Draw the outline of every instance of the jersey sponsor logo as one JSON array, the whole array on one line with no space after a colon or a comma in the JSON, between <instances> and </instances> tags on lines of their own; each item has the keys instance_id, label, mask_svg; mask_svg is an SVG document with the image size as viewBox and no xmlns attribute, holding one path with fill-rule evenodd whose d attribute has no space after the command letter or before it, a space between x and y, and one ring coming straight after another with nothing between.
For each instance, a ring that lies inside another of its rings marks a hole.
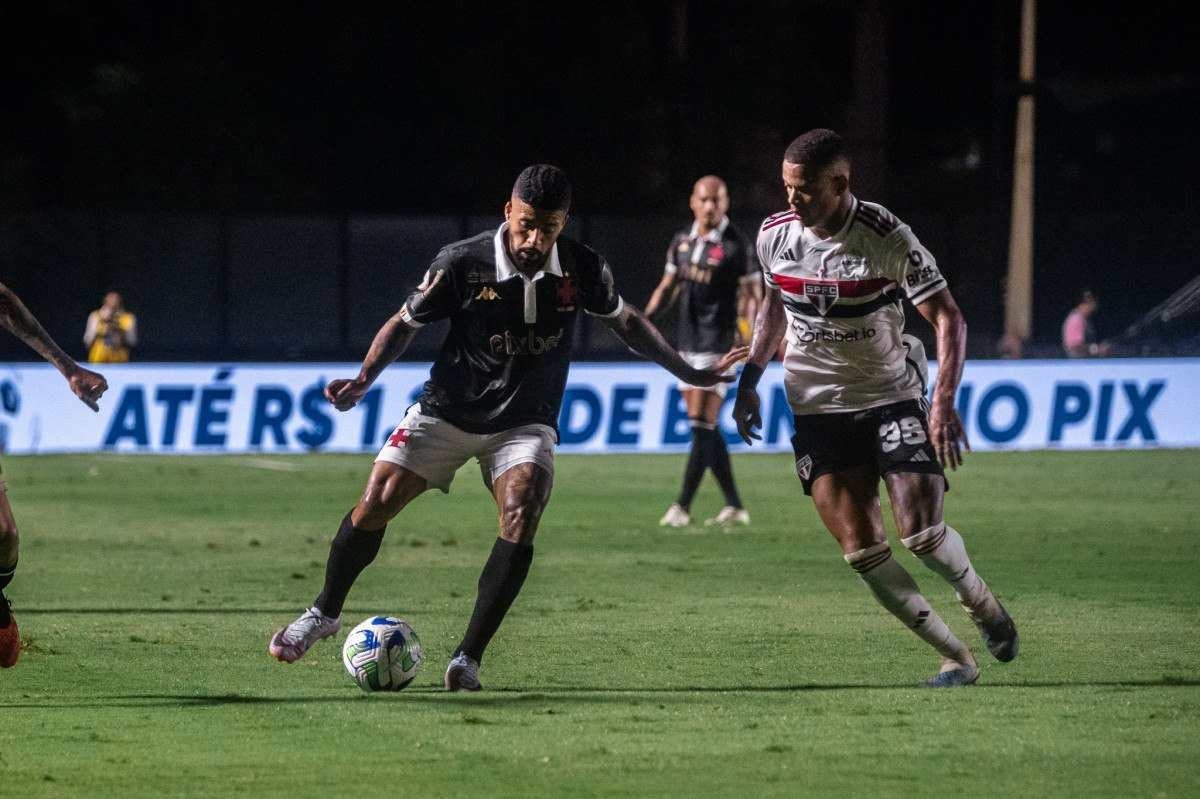
<instances>
[{"instance_id":1,"label":"jersey sponsor logo","mask_svg":"<svg viewBox=\"0 0 1200 799\"><path fill-rule=\"evenodd\" d=\"M914 268L907 273L905 280L906 284L910 289L929 282L936 280L939 276L937 269L931 265L918 265L914 264Z\"/></svg>"},{"instance_id":2,"label":"jersey sponsor logo","mask_svg":"<svg viewBox=\"0 0 1200 799\"><path fill-rule=\"evenodd\" d=\"M507 330L502 334L492 335L489 340L489 345L494 355L502 355L513 356L525 354L540 356L556 348L562 339L563 331L561 327L557 333L549 336L539 336L529 329L525 334L518 336Z\"/></svg>"},{"instance_id":3,"label":"jersey sponsor logo","mask_svg":"<svg viewBox=\"0 0 1200 799\"><path fill-rule=\"evenodd\" d=\"M487 301L492 301L501 299L500 294L495 289L490 286L485 286L475 298L476 300Z\"/></svg>"},{"instance_id":4,"label":"jersey sponsor logo","mask_svg":"<svg viewBox=\"0 0 1200 799\"><path fill-rule=\"evenodd\" d=\"M873 339L877 334L877 330L872 327L861 328L849 330L839 330L834 328L814 327L802 319L796 317L793 321L793 329L797 344L828 343L853 343Z\"/></svg>"},{"instance_id":5,"label":"jersey sponsor logo","mask_svg":"<svg viewBox=\"0 0 1200 799\"><path fill-rule=\"evenodd\" d=\"M702 284L710 284L714 273L714 270L701 265L686 264L678 273L686 280Z\"/></svg>"}]
</instances>

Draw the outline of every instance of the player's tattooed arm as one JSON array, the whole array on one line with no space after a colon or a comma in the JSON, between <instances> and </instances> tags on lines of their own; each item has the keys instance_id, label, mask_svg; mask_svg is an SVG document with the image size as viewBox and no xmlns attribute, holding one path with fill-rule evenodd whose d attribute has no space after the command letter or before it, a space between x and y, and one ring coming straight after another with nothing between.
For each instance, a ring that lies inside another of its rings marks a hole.
<instances>
[{"instance_id":1,"label":"player's tattooed arm","mask_svg":"<svg viewBox=\"0 0 1200 799\"><path fill-rule=\"evenodd\" d=\"M12 333L58 369L67 380L72 392L93 410L98 412L98 400L107 388L107 384L102 376L80 366L58 346L19 298L4 284L0 283L0 326Z\"/></svg>"},{"instance_id":2,"label":"player's tattooed arm","mask_svg":"<svg viewBox=\"0 0 1200 799\"><path fill-rule=\"evenodd\" d=\"M949 289L943 289L915 307L934 328L936 335L938 370L932 398L929 420L931 441L943 466L953 469L962 464L962 453L970 449L961 420L955 406L955 399L962 375L965 358L967 325Z\"/></svg>"},{"instance_id":3,"label":"player's tattooed arm","mask_svg":"<svg viewBox=\"0 0 1200 799\"><path fill-rule=\"evenodd\" d=\"M601 317L619 339L636 353L662 366L683 381L691 385L704 386L714 385L719 382L731 382L732 378L722 374L734 364L744 358L747 350L744 346L732 350L710 369L697 369L689 365L665 339L660 332L646 317L642 312L626 303L620 312L611 318Z\"/></svg>"},{"instance_id":4,"label":"player's tattooed arm","mask_svg":"<svg viewBox=\"0 0 1200 799\"><path fill-rule=\"evenodd\" d=\"M401 311L392 316L380 329L374 338L357 376L351 379L335 379L327 385L324 392L326 399L340 411L350 410L359 402L382 371L402 354L414 337L417 329L403 320Z\"/></svg>"},{"instance_id":5,"label":"player's tattooed arm","mask_svg":"<svg viewBox=\"0 0 1200 799\"><path fill-rule=\"evenodd\" d=\"M786 315L779 290L768 290L759 306L754 325L747 366L743 370L736 395L733 415L738 432L745 443L749 445L753 439L762 439L754 430L762 426L760 401L757 390L757 384L786 332Z\"/></svg>"}]
</instances>

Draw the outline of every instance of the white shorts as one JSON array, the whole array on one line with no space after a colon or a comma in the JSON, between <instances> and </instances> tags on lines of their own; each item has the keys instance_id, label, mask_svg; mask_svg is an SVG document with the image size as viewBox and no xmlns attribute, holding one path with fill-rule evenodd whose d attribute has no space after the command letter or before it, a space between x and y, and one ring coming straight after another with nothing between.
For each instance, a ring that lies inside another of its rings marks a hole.
<instances>
[{"instance_id":1,"label":"white shorts","mask_svg":"<svg viewBox=\"0 0 1200 799\"><path fill-rule=\"evenodd\" d=\"M421 413L419 405L413 405L378 455L375 462L384 461L396 464L424 478L430 488L436 488L446 493L457 470L472 457L477 457L485 483L490 485L507 470L522 463L534 463L554 476L554 450L556 438L553 428L542 424L528 424L491 434L474 434L464 431L444 420Z\"/></svg>"},{"instance_id":2,"label":"white shorts","mask_svg":"<svg viewBox=\"0 0 1200 799\"><path fill-rule=\"evenodd\" d=\"M679 352L683 359L692 367L698 369L706 369L712 367L723 357L725 353L707 353ZM723 382L710 386L702 387L690 385L681 381L676 385L681 391L690 390L699 390L713 392L723 399L726 395L728 390L728 384ZM735 374L735 369L731 367L723 374L730 375Z\"/></svg>"}]
</instances>

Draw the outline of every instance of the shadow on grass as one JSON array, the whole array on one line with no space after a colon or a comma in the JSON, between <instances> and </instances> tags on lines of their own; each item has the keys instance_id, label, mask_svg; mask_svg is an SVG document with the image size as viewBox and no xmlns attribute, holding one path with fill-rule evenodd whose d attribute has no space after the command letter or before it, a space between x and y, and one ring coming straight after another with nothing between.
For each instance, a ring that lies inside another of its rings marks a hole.
<instances>
[{"instance_id":1,"label":"shadow on grass","mask_svg":"<svg viewBox=\"0 0 1200 799\"><path fill-rule=\"evenodd\" d=\"M476 694L450 694L436 687L419 687L395 694L378 694L370 697L359 694L308 696L258 696L235 694L136 694L101 696L73 701L47 701L0 702L0 709L36 709L194 707L257 706L385 701L477 708L514 706L536 702L606 703L650 697L657 701L686 701L697 694L777 694L836 691L906 690L920 687L910 684L810 684L762 686L700 686L633 688L629 687L543 687L535 690L503 689ZM1041 681L994 683L973 686L968 690L1015 689L1096 688L1136 689L1188 687L1200 687L1200 679L1168 678L1152 680L1102 681Z\"/></svg>"}]
</instances>

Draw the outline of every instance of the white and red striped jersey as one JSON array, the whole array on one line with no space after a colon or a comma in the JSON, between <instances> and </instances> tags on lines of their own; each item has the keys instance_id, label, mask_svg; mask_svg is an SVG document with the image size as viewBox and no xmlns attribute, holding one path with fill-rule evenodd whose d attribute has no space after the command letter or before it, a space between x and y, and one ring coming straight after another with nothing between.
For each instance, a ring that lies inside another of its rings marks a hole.
<instances>
[{"instance_id":1,"label":"white and red striped jersey","mask_svg":"<svg viewBox=\"0 0 1200 799\"><path fill-rule=\"evenodd\" d=\"M922 396L923 384L918 372L906 364L902 335L905 321L901 291L916 306L947 286L934 258L907 227L882 206L852 199L851 211L843 227L831 237L821 240L791 212L777 213L763 221L756 244L767 287L780 293L788 318L785 386L791 408L798 415L862 410Z\"/></svg>"}]
</instances>

